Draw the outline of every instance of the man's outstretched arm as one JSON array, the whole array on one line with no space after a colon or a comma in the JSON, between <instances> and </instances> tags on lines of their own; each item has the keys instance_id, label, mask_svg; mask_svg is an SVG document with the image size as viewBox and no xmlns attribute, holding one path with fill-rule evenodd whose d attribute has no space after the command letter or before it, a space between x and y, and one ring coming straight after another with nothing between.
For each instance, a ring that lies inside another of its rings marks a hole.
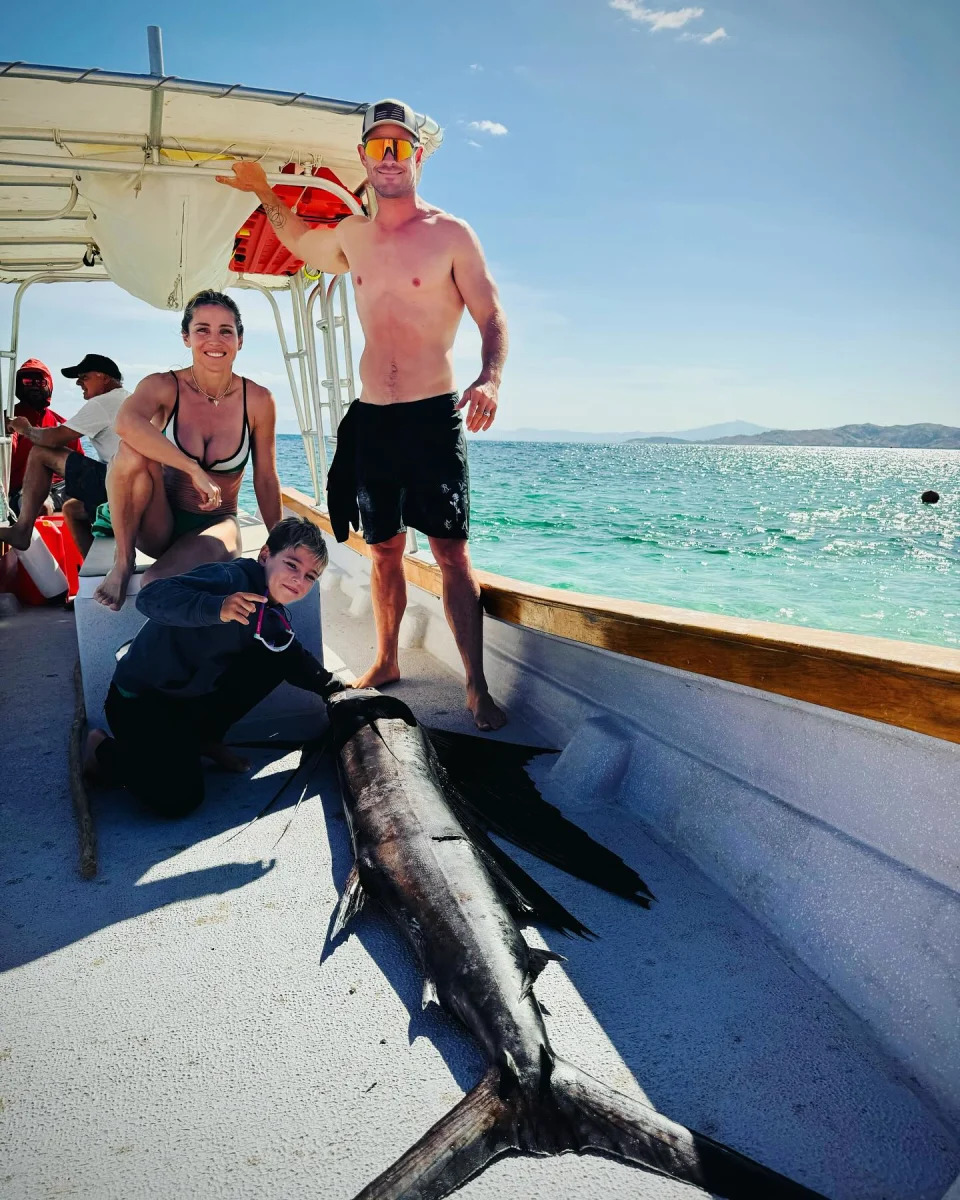
<instances>
[{"instance_id":1,"label":"man's outstretched arm","mask_svg":"<svg viewBox=\"0 0 960 1200\"><path fill-rule=\"evenodd\" d=\"M333 274L344 274L350 269L340 245L338 229L313 229L290 209L269 184L263 167L257 162L241 160L232 164L233 175L216 177L217 181L241 191L254 193L260 201L278 239L288 250L311 266ZM291 182L296 184L296 177L291 177Z\"/></svg>"}]
</instances>

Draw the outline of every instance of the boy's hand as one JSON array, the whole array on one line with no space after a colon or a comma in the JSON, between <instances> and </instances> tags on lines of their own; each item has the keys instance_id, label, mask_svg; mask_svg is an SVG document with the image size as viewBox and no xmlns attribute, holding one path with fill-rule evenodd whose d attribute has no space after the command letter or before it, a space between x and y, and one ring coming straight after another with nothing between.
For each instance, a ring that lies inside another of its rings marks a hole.
<instances>
[{"instance_id":1,"label":"boy's hand","mask_svg":"<svg viewBox=\"0 0 960 1200\"><path fill-rule=\"evenodd\" d=\"M237 592L226 597L221 605L220 614L221 622L235 621L242 624L249 624L250 618L255 611L258 604L267 602L267 596L244 592Z\"/></svg>"}]
</instances>

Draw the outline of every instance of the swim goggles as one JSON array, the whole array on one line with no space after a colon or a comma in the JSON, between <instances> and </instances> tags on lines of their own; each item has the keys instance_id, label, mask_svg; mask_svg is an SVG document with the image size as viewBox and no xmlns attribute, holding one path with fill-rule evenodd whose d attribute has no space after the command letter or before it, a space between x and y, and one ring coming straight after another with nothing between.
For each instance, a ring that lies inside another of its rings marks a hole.
<instances>
[{"instance_id":1,"label":"swim goggles","mask_svg":"<svg viewBox=\"0 0 960 1200\"><path fill-rule=\"evenodd\" d=\"M369 158L381 162L385 157L388 150L392 152L395 162L403 161L412 157L416 148L416 143L406 139L393 137L373 137L364 142L364 151Z\"/></svg>"},{"instance_id":2,"label":"swim goggles","mask_svg":"<svg viewBox=\"0 0 960 1200\"><path fill-rule=\"evenodd\" d=\"M295 638L295 633L282 612L277 609L271 610L282 625L288 636L282 644L278 644L262 634L263 619L267 606L264 602L261 607L253 639L260 641L269 651L278 652L286 650L291 645Z\"/></svg>"}]
</instances>

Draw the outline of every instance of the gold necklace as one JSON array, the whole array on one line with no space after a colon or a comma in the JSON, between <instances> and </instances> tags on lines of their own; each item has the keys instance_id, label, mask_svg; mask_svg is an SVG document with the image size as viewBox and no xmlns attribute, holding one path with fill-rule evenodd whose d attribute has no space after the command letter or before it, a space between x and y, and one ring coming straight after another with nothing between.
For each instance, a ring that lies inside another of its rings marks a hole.
<instances>
[{"instance_id":1,"label":"gold necklace","mask_svg":"<svg viewBox=\"0 0 960 1200\"><path fill-rule=\"evenodd\" d=\"M225 396L232 386L233 378L232 370L227 385L219 395L212 395L208 393L197 383L192 365L190 371L195 389L209 400L211 400L216 407Z\"/></svg>"}]
</instances>

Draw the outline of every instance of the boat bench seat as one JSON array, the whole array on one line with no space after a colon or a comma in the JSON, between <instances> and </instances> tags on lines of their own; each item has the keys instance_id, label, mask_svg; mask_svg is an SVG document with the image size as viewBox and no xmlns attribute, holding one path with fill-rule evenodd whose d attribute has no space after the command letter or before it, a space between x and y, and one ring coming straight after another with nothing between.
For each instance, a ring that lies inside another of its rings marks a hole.
<instances>
[{"instance_id":1,"label":"boat bench seat","mask_svg":"<svg viewBox=\"0 0 960 1200\"><path fill-rule=\"evenodd\" d=\"M88 723L92 726L105 726L103 706L116 663L116 651L136 635L146 619L136 608L135 603L144 571L154 560L139 552L124 604L118 613L99 604L94 598L96 588L113 565L115 544L113 538L96 538L80 570L79 588L74 605L84 698ZM254 709L230 736L261 737L282 729L283 738L312 734L325 707L319 698L283 683L274 693ZM316 583L305 599L290 608L293 627L302 644L322 662L323 658L319 587ZM240 512L242 554L255 557L266 540L266 527L255 517Z\"/></svg>"}]
</instances>

